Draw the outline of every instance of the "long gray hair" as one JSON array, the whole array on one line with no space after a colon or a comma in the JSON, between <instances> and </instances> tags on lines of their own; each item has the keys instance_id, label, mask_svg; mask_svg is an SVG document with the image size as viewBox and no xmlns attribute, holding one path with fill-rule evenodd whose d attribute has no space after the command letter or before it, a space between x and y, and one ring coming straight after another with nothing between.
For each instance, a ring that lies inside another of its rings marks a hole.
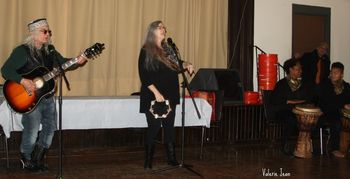
<instances>
[{"instance_id":1,"label":"long gray hair","mask_svg":"<svg viewBox=\"0 0 350 179\"><path fill-rule=\"evenodd\" d=\"M29 47L31 55L32 54L34 54L34 52L39 50L41 49L36 49L35 44L35 36L38 36L40 32L38 29L34 29L33 31L28 32L28 35L23 42L23 44L24 44ZM48 54L49 52L48 47L51 43L51 37L49 41L50 42L48 42L44 44L43 45L44 48L46 53Z\"/></svg>"},{"instance_id":2,"label":"long gray hair","mask_svg":"<svg viewBox=\"0 0 350 179\"><path fill-rule=\"evenodd\" d=\"M156 39L155 32L159 25L160 24L162 24L162 21L158 20L153 22L148 26L146 35L143 46L143 49L145 49L147 55L145 61L145 68L148 70L154 71L158 69L159 67L159 62L163 63L164 64L171 69L175 71L178 71L178 66L170 60L168 59L167 55L162 48L158 47L156 43ZM161 43L165 43L164 39Z\"/></svg>"}]
</instances>

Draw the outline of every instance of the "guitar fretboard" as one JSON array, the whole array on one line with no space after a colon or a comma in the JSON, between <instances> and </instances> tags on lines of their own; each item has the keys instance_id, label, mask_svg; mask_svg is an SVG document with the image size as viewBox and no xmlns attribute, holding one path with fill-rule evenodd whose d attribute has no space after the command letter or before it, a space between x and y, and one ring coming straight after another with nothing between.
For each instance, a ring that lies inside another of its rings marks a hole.
<instances>
[{"instance_id":1,"label":"guitar fretboard","mask_svg":"<svg viewBox=\"0 0 350 179\"><path fill-rule=\"evenodd\" d=\"M43 76L43 79L46 81L50 80L60 74L60 69L56 68L53 69L53 70ZM68 61L61 65L61 68L64 70L68 69L70 67L78 62L78 58L74 58L74 59Z\"/></svg>"},{"instance_id":2,"label":"guitar fretboard","mask_svg":"<svg viewBox=\"0 0 350 179\"><path fill-rule=\"evenodd\" d=\"M44 81L48 81L60 74L61 69L63 70L63 71L67 69L78 62L78 58L75 58L68 61L61 65L61 68L54 68L53 70L46 74L41 77L44 79ZM83 54L80 55L87 59L94 58L95 56L100 54L104 48L104 44L99 43L95 43L94 45L85 50Z\"/></svg>"}]
</instances>

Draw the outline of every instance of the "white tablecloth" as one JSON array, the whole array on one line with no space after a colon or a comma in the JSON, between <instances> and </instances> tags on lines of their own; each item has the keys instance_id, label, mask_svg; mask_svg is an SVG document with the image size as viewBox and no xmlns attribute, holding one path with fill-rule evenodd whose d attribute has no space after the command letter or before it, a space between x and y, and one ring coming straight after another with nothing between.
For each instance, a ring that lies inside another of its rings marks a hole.
<instances>
[{"instance_id":1,"label":"white tablecloth","mask_svg":"<svg viewBox=\"0 0 350 179\"><path fill-rule=\"evenodd\" d=\"M62 129L66 130L69 129L100 129L123 128L142 128L147 127L146 119L144 114L139 113L139 98L134 96L129 97L63 97L62 118ZM185 99L185 126L205 126L209 128L212 109L208 102L199 98L195 98L197 106L201 115L201 119L198 118L193 104L191 99ZM24 128L21 123L21 115L16 113L11 112L10 108L5 101L0 106L0 123L6 136L9 138L11 131L20 131ZM181 110L181 104L177 106L176 113L175 126L181 126L181 116L182 108ZM58 108L58 102L57 104L57 110Z\"/></svg>"}]
</instances>

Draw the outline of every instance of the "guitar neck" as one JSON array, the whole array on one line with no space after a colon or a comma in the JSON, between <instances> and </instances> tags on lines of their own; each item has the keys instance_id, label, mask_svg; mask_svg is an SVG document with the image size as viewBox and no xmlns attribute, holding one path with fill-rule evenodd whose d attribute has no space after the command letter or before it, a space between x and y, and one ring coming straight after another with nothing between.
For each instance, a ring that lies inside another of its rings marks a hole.
<instances>
[{"instance_id":1,"label":"guitar neck","mask_svg":"<svg viewBox=\"0 0 350 179\"><path fill-rule=\"evenodd\" d=\"M54 68L53 70L43 76L43 79L46 81L48 81L60 74L61 69L57 68ZM72 66L78 62L78 58L73 58L75 59L72 59L68 61L61 65L61 67L63 71L67 69Z\"/></svg>"},{"instance_id":2,"label":"guitar neck","mask_svg":"<svg viewBox=\"0 0 350 179\"><path fill-rule=\"evenodd\" d=\"M61 67L64 71L65 70L72 66L78 62L78 58L73 58L75 59L72 59L68 61L61 65Z\"/></svg>"},{"instance_id":3,"label":"guitar neck","mask_svg":"<svg viewBox=\"0 0 350 179\"><path fill-rule=\"evenodd\" d=\"M68 61L61 65L61 68L54 68L53 70L41 77L45 80L43 81L47 81L55 77L60 74L61 69L64 70L63 71L67 69L78 62L78 58L75 58ZM95 44L84 51L81 55L82 56L87 59L93 58L100 54L104 48L104 44L99 43L95 43Z\"/></svg>"}]
</instances>

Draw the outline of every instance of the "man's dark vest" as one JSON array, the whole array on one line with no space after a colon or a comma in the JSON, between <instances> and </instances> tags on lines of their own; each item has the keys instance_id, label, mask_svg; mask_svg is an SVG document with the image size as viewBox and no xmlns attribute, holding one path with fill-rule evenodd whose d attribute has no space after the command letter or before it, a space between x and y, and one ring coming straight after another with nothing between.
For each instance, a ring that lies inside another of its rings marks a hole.
<instances>
[{"instance_id":1,"label":"man's dark vest","mask_svg":"<svg viewBox=\"0 0 350 179\"><path fill-rule=\"evenodd\" d=\"M54 63L52 59L53 59L50 55L46 53L45 49L43 48L40 50L41 54L40 56L38 53L39 52L31 52L29 47L25 45L22 45L22 47L26 49L28 56L27 54L26 61L27 61L26 64L16 71L20 74L25 74L30 72L36 68L40 66L45 67L50 71L53 69Z\"/></svg>"}]
</instances>

